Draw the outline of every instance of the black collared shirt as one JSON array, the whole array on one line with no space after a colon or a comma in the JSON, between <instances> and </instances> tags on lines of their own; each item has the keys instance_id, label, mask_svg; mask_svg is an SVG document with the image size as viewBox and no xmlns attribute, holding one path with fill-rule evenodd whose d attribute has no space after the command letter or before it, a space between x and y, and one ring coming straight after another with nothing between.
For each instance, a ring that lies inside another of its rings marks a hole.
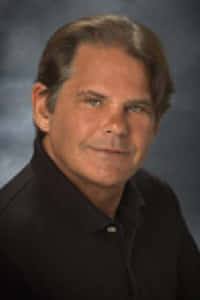
<instances>
[{"instance_id":1,"label":"black collared shirt","mask_svg":"<svg viewBox=\"0 0 200 300\"><path fill-rule=\"evenodd\" d=\"M18 295L22 299L107 299L124 300L129 299L144 300L200 299L200 258L198 249L186 226L180 210L178 201L169 186L143 170L139 170L127 183L114 220L110 218L88 200L86 196L67 178L45 152L40 141L36 140L34 153L30 163L10 182L0 192L0 240L2 275L1 284L8 298Z\"/></svg>"}]
</instances>

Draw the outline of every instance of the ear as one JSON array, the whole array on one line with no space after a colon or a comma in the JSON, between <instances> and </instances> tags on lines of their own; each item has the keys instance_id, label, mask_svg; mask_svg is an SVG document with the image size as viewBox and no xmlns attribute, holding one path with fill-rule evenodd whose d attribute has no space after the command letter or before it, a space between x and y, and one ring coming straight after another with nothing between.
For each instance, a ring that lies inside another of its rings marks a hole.
<instances>
[{"instance_id":1,"label":"ear","mask_svg":"<svg viewBox=\"0 0 200 300\"><path fill-rule=\"evenodd\" d=\"M50 119L51 113L48 111L47 106L47 93L43 93L49 89L43 84L41 83L35 83L32 88L31 97L32 101L33 117L35 123L42 131L47 132L49 131Z\"/></svg>"}]
</instances>

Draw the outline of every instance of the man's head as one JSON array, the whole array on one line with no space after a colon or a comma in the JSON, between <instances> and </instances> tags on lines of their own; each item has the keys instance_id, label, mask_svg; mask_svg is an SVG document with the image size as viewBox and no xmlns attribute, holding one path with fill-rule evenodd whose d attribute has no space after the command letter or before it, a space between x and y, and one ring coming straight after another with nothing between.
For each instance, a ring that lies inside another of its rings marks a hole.
<instances>
[{"instance_id":1,"label":"man's head","mask_svg":"<svg viewBox=\"0 0 200 300\"><path fill-rule=\"evenodd\" d=\"M169 95L172 90L172 83L169 75L166 61L157 39L151 31L138 24L131 23L128 19L114 16L98 16L86 18L63 27L50 40L44 53L39 68L38 78L33 88L32 95L34 111L34 120L39 129L45 133L44 144L49 154L63 172L74 182L94 183L100 186L108 187L122 185L134 174L141 165L152 142L157 132L160 118L169 106Z\"/></svg>"},{"instance_id":2,"label":"man's head","mask_svg":"<svg viewBox=\"0 0 200 300\"><path fill-rule=\"evenodd\" d=\"M65 25L56 31L49 40L45 48L39 64L38 73L35 82L43 83L48 88L44 91L47 95L47 105L50 112L53 112L59 93L64 82L70 78L73 60L77 50L81 44L89 42L95 44L101 44L107 47L114 45L121 48L131 56L138 58L146 65L149 71L151 86L152 97L154 104L157 119L160 119L170 106L170 95L173 91L173 84L169 72L166 58L159 40L151 30L145 26L131 20L126 17L114 15L99 15L86 17ZM36 123L36 134L42 136L46 133L39 128Z\"/></svg>"}]
</instances>

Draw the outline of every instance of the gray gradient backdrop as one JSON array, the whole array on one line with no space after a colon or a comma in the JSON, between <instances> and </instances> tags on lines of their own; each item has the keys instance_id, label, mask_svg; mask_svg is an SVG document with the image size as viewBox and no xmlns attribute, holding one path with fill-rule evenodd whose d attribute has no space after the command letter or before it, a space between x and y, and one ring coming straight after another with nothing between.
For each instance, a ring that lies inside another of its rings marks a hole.
<instances>
[{"instance_id":1,"label":"gray gradient backdrop","mask_svg":"<svg viewBox=\"0 0 200 300\"><path fill-rule=\"evenodd\" d=\"M78 17L100 13L115 13L129 16L151 27L153 31L157 33L165 47L176 88L176 92L173 96L173 106L161 123L160 133L155 141L145 162L145 167L168 182L177 194L187 223L196 241L200 246L200 205L199 196L200 192L199 171L199 164L200 144L199 140L200 118L200 103L199 99L200 89L199 79L200 75L200 1L188 0L74 0L48 0L0 0L0 89L1 93L0 104L0 184L1 187L27 163L31 156L34 133L32 122L32 111L30 97L31 86L35 76L39 59L45 43L52 33L60 26Z\"/></svg>"}]
</instances>

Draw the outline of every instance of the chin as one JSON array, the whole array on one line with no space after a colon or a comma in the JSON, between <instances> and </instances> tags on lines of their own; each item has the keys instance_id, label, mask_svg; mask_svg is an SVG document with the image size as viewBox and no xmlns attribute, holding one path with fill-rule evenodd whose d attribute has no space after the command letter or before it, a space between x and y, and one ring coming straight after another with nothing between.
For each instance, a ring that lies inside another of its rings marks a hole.
<instances>
[{"instance_id":1,"label":"chin","mask_svg":"<svg viewBox=\"0 0 200 300\"><path fill-rule=\"evenodd\" d=\"M98 174L98 171L93 177L89 176L87 177L90 182L99 186L106 188L123 185L126 183L131 176L123 176L107 174Z\"/></svg>"}]
</instances>

